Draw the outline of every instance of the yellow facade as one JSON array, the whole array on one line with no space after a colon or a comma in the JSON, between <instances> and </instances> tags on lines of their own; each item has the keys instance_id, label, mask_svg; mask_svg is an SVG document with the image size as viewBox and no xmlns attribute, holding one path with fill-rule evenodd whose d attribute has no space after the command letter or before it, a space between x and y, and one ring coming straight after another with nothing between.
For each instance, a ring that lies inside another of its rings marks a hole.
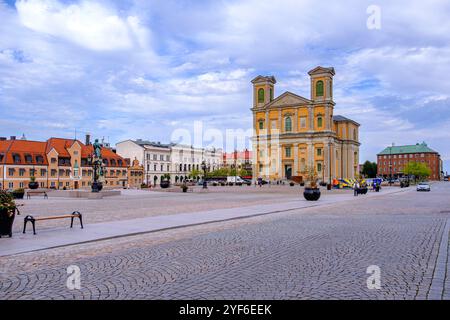
<instances>
[{"instance_id":1,"label":"yellow facade","mask_svg":"<svg viewBox=\"0 0 450 320\"><path fill-rule=\"evenodd\" d=\"M254 123L253 151L254 178L260 177L272 180L302 178L306 167L314 167L320 179L326 182L336 178L354 178L358 172L359 154L359 123L344 117L334 115L334 103L332 93L334 69L330 68L317 67L309 72L311 79L311 100L287 91L275 99L265 91L270 89L273 96L276 81L273 76L269 77L259 76L252 80L254 88L254 103L252 108Z\"/></svg>"}]
</instances>

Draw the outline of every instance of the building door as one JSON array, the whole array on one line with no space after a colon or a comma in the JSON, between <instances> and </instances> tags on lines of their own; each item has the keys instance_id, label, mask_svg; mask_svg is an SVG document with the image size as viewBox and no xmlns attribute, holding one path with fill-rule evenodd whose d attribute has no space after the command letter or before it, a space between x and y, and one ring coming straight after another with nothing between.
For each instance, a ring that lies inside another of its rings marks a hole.
<instances>
[{"instance_id":1,"label":"building door","mask_svg":"<svg viewBox=\"0 0 450 320\"><path fill-rule=\"evenodd\" d=\"M290 165L285 165L285 178L287 179L291 179L292 177L292 166Z\"/></svg>"},{"instance_id":2,"label":"building door","mask_svg":"<svg viewBox=\"0 0 450 320\"><path fill-rule=\"evenodd\" d=\"M74 183L74 189L79 189L79 183L80 182L76 181Z\"/></svg>"}]
</instances>

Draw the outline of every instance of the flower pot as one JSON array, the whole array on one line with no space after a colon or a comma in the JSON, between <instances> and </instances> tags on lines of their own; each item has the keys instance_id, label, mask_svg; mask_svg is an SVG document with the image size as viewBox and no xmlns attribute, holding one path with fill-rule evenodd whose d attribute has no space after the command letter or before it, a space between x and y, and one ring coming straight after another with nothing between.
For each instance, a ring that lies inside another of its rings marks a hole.
<instances>
[{"instance_id":1,"label":"flower pot","mask_svg":"<svg viewBox=\"0 0 450 320\"><path fill-rule=\"evenodd\" d=\"M14 213L10 216L9 217L9 212L5 209L0 209L0 237L6 235L10 237L12 237L12 228L15 216L15 210Z\"/></svg>"},{"instance_id":2,"label":"flower pot","mask_svg":"<svg viewBox=\"0 0 450 320\"><path fill-rule=\"evenodd\" d=\"M29 182L28 186L30 190L31 189L34 190L39 188L39 183L37 182Z\"/></svg>"},{"instance_id":3,"label":"flower pot","mask_svg":"<svg viewBox=\"0 0 450 320\"><path fill-rule=\"evenodd\" d=\"M327 189L329 192L332 188L332 185L331 184L327 184Z\"/></svg>"},{"instance_id":4,"label":"flower pot","mask_svg":"<svg viewBox=\"0 0 450 320\"><path fill-rule=\"evenodd\" d=\"M304 194L303 192L304 198L308 201L316 201L320 198L321 194L320 189L318 188L308 188L308 187L304 189Z\"/></svg>"},{"instance_id":5,"label":"flower pot","mask_svg":"<svg viewBox=\"0 0 450 320\"><path fill-rule=\"evenodd\" d=\"M182 192L186 193L188 189L187 186L186 188L182 188Z\"/></svg>"},{"instance_id":6,"label":"flower pot","mask_svg":"<svg viewBox=\"0 0 450 320\"><path fill-rule=\"evenodd\" d=\"M160 182L160 187L164 189L169 188L170 186L170 181L166 180Z\"/></svg>"}]
</instances>

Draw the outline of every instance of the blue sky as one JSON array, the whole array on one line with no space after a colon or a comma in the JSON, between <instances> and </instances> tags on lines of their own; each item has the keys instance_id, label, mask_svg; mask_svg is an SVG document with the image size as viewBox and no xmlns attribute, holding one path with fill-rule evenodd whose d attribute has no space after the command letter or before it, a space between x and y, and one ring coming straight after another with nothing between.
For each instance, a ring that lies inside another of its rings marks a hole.
<instances>
[{"instance_id":1,"label":"blue sky","mask_svg":"<svg viewBox=\"0 0 450 320\"><path fill-rule=\"evenodd\" d=\"M361 160L375 160L375 154L391 143L408 144L425 141L443 156L446 170L450 171L450 152L448 146L450 135L450 2L446 0L416 1L366 1L234 0L203 1L193 0L139 1L80 1L34 0L0 1L0 136L25 134L29 139L45 139L50 136L73 137L76 128L80 138L88 131L95 137L105 136L112 143L129 138L146 138L158 141L168 141L176 128L192 129L194 120L203 121L205 128L228 129L238 128L245 129L251 127L251 79L260 74L277 77L276 96L288 90L309 98L309 82L307 71L318 65L335 67L335 114L342 114L361 123ZM369 30L365 24L369 16L366 10L373 3L381 8L381 29Z\"/></svg>"}]
</instances>

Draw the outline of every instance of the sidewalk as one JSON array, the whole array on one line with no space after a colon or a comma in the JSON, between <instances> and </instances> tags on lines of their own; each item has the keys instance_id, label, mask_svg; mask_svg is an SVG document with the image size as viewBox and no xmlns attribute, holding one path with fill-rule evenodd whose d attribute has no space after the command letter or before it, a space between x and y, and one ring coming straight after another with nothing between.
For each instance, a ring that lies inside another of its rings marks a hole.
<instances>
[{"instance_id":1,"label":"sidewalk","mask_svg":"<svg viewBox=\"0 0 450 320\"><path fill-rule=\"evenodd\" d=\"M209 223L289 211L305 208L330 205L347 201L354 201L412 190L412 188L402 189L397 188L389 189L384 188L382 192L378 193L371 192L367 195L355 197L349 194L341 195L328 195L315 202L310 202L303 199L275 204L226 209L219 209L207 211L158 216L121 221L106 222L86 225L81 229L76 218L73 229L67 228L39 229L39 222L36 223L37 235L33 235L31 227L26 234L14 233L12 238L0 238L0 257L10 255L83 243L151 232L194 225Z\"/></svg>"}]
</instances>

